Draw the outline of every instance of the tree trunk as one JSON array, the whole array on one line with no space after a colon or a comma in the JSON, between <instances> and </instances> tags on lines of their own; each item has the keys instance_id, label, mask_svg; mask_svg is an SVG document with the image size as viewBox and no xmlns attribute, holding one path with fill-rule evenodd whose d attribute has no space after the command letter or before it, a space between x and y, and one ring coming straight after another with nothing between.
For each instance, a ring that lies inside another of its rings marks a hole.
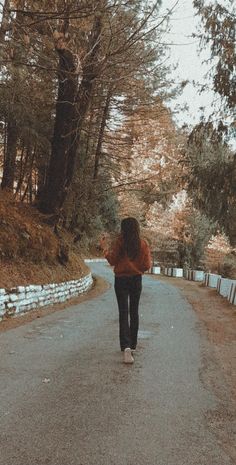
<instances>
[{"instance_id":1,"label":"tree trunk","mask_svg":"<svg viewBox=\"0 0 236 465\"><path fill-rule=\"evenodd\" d=\"M6 33L9 28L10 16L10 0L5 0L3 4L2 15L0 27L0 39L1 41L5 39L5 37Z\"/></svg>"},{"instance_id":2,"label":"tree trunk","mask_svg":"<svg viewBox=\"0 0 236 465\"><path fill-rule=\"evenodd\" d=\"M17 140L18 136L17 125L13 116L8 123L7 128L7 145L6 154L4 162L2 182L1 185L2 189L7 189L13 191L15 174L15 166L17 151Z\"/></svg>"},{"instance_id":3,"label":"tree trunk","mask_svg":"<svg viewBox=\"0 0 236 465\"><path fill-rule=\"evenodd\" d=\"M23 203L25 199L28 194L28 202L32 204L33 200L32 181L32 177L33 167L35 159L37 147L36 148L36 144L32 153L30 149L28 149L29 154L31 154L31 158L30 163L28 175L26 188L24 192L22 198L21 196L21 200Z\"/></svg>"},{"instance_id":4,"label":"tree trunk","mask_svg":"<svg viewBox=\"0 0 236 465\"><path fill-rule=\"evenodd\" d=\"M236 155L234 155L233 162L232 170L231 177L232 175L231 181L232 189L230 206L228 216L229 214L229 227L228 225L230 243L233 248L236 248Z\"/></svg>"},{"instance_id":5,"label":"tree trunk","mask_svg":"<svg viewBox=\"0 0 236 465\"><path fill-rule=\"evenodd\" d=\"M91 99L94 79L96 78L98 72L97 65L97 58L100 46L100 39L99 41L102 25L101 18L100 16L95 18L91 34L91 38L89 46L89 51L90 51L87 62L85 64L83 71L83 78L81 82L77 98L78 105L77 110L77 118L74 122L74 126L73 130L74 134L74 137L76 137L78 150L71 150L68 155L68 162L66 176L66 187L68 188L71 183L73 178L76 158L78 157L78 161L80 161L79 145L82 126L86 116L87 112Z\"/></svg>"},{"instance_id":6,"label":"tree trunk","mask_svg":"<svg viewBox=\"0 0 236 465\"><path fill-rule=\"evenodd\" d=\"M67 195L68 190L71 185L73 177L76 158L79 158L78 145L79 147L82 126L91 100L93 82L97 74L97 56L100 45L99 39L101 31L101 16L95 18L92 30L90 36L88 57L83 69L83 76L78 93L77 89L78 83L76 72L76 67L74 61L74 55L68 50L64 48L58 49L60 59L59 64L59 86L57 103L56 108L56 116L52 146L52 150L46 184L39 206L40 210L48 214L57 213L61 208Z\"/></svg>"},{"instance_id":7,"label":"tree trunk","mask_svg":"<svg viewBox=\"0 0 236 465\"><path fill-rule=\"evenodd\" d=\"M23 142L23 145L21 149L20 167L20 169L18 179L17 186L15 190L15 197L17 197L18 193L21 192L22 183L24 178L24 171L23 167L24 153L25 147ZM26 156L27 158L27 154L26 152ZM24 167L25 169L25 165L24 163Z\"/></svg>"},{"instance_id":8,"label":"tree trunk","mask_svg":"<svg viewBox=\"0 0 236 465\"><path fill-rule=\"evenodd\" d=\"M75 134L72 134L72 124L75 118L75 101L77 93L77 81L76 68L73 55L69 50L63 49L59 49L59 82L58 95L56 107L56 117L55 121L51 155L45 188L42 194L39 204L40 209L46 213L52 213L62 206L65 196L65 182L66 178L68 154L76 151L76 141Z\"/></svg>"},{"instance_id":9,"label":"tree trunk","mask_svg":"<svg viewBox=\"0 0 236 465\"><path fill-rule=\"evenodd\" d=\"M98 139L97 146L95 154L95 159L94 168L93 179L96 180L98 176L99 162L100 162L102 145L103 141L106 124L106 122L108 117L110 102L112 93L111 88L111 86L108 90L107 94L101 122Z\"/></svg>"},{"instance_id":10,"label":"tree trunk","mask_svg":"<svg viewBox=\"0 0 236 465\"><path fill-rule=\"evenodd\" d=\"M36 190L36 194L37 204L38 202L42 197L42 192L43 194L44 190L46 183L46 178L48 169L48 165L47 164L42 162L40 164L37 160L37 175ZM44 158L40 155L42 159Z\"/></svg>"},{"instance_id":11,"label":"tree trunk","mask_svg":"<svg viewBox=\"0 0 236 465\"><path fill-rule=\"evenodd\" d=\"M16 98L18 77L18 71L15 67L15 63L20 54L19 47L16 45L19 38L19 31L17 25L21 24L23 29L23 24L24 18L20 12L17 12L14 21L10 24L11 20L10 13L10 1L5 0L3 7L2 20L0 30L0 40L3 41L10 26L12 27L12 38L8 45L12 47L13 51L11 73L10 72L11 79L9 80L13 83L12 96L12 100L10 103L10 109L7 118L7 144L4 162L2 183L1 184L2 189L9 189L13 192L15 176L15 168L17 152L17 141L19 133L19 129L17 125L17 120L15 116L15 110L14 106L16 102ZM20 0L18 5L21 10L24 8L25 0Z\"/></svg>"}]
</instances>

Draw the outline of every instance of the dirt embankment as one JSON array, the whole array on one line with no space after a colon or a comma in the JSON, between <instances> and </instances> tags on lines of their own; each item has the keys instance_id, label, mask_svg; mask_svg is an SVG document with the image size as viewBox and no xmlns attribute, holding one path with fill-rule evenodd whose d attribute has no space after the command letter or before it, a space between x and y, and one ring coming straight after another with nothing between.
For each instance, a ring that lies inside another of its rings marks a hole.
<instances>
[{"instance_id":1,"label":"dirt embankment","mask_svg":"<svg viewBox=\"0 0 236 465\"><path fill-rule=\"evenodd\" d=\"M53 282L60 282L72 279L78 279L86 274L88 270L81 256L81 252L78 245L73 244L73 237L65 231L61 230L56 235L50 223L50 217L40 214L37 209L14 200L13 196L0 191L0 288L11 288L19 285L36 284L43 284Z\"/></svg>"}]
</instances>

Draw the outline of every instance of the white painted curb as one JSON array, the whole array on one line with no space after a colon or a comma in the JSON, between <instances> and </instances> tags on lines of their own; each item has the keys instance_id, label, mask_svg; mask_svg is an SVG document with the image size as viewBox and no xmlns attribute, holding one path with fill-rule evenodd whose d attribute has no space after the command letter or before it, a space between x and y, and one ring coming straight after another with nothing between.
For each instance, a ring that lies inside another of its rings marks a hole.
<instances>
[{"instance_id":1,"label":"white painted curb","mask_svg":"<svg viewBox=\"0 0 236 465\"><path fill-rule=\"evenodd\" d=\"M192 273L192 280L194 281L203 282L205 278L205 272L201 270L193 270Z\"/></svg>"},{"instance_id":2,"label":"white painted curb","mask_svg":"<svg viewBox=\"0 0 236 465\"><path fill-rule=\"evenodd\" d=\"M216 274L206 273L205 276L205 285L208 287L217 289L219 279L221 279L221 275Z\"/></svg>"},{"instance_id":3,"label":"white painted curb","mask_svg":"<svg viewBox=\"0 0 236 465\"><path fill-rule=\"evenodd\" d=\"M171 277L183 277L184 270L181 268L175 268L169 267L164 269L164 275Z\"/></svg>"},{"instance_id":4,"label":"white painted curb","mask_svg":"<svg viewBox=\"0 0 236 465\"><path fill-rule=\"evenodd\" d=\"M217 291L221 296L225 297L229 300L232 287L236 282L235 280L224 278L220 278L218 281Z\"/></svg>"},{"instance_id":5,"label":"white painted curb","mask_svg":"<svg viewBox=\"0 0 236 465\"><path fill-rule=\"evenodd\" d=\"M233 280L233 284L232 282L230 290L228 297L229 302L232 304L236 305L236 280Z\"/></svg>"},{"instance_id":6,"label":"white painted curb","mask_svg":"<svg viewBox=\"0 0 236 465\"><path fill-rule=\"evenodd\" d=\"M15 288L7 289L0 289L0 321L5 317L16 316L27 312L34 309L58 303L61 303L89 290L93 283L92 273L89 273L88 275L82 278L65 282L42 285L37 285L19 286Z\"/></svg>"},{"instance_id":7,"label":"white painted curb","mask_svg":"<svg viewBox=\"0 0 236 465\"><path fill-rule=\"evenodd\" d=\"M222 296L228 299L231 304L236 305L236 280L229 279L220 277L221 275L210 273L206 273L202 270L196 270L184 269L184 275L187 280L191 280L200 282L204 282L206 286L216 290Z\"/></svg>"},{"instance_id":8,"label":"white painted curb","mask_svg":"<svg viewBox=\"0 0 236 465\"><path fill-rule=\"evenodd\" d=\"M158 266L153 266L151 269L151 273L154 274L160 275L161 273L161 268Z\"/></svg>"},{"instance_id":9,"label":"white painted curb","mask_svg":"<svg viewBox=\"0 0 236 465\"><path fill-rule=\"evenodd\" d=\"M181 277L182 279L183 275L183 269L181 268L174 268L173 267L172 272L173 277Z\"/></svg>"}]
</instances>

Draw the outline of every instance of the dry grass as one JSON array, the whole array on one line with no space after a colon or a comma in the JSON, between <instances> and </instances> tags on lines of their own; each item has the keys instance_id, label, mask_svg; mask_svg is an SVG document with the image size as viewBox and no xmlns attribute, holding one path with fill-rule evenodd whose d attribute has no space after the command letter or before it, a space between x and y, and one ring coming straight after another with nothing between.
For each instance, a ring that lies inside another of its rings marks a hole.
<instances>
[{"instance_id":1,"label":"dry grass","mask_svg":"<svg viewBox=\"0 0 236 465\"><path fill-rule=\"evenodd\" d=\"M12 195L4 192L0 192L0 258L1 262L0 273L0 287L4 287L9 288L18 285L35 284L51 282L59 282L72 279L77 279L86 273L87 269L79 255L78 250L73 244L72 237L67 233L61 231L61 237L56 236L51 227L44 223L48 218L41 214L33 207L15 201ZM65 265L61 265L58 260L59 251L62 244L69 249L69 260Z\"/></svg>"}]
</instances>

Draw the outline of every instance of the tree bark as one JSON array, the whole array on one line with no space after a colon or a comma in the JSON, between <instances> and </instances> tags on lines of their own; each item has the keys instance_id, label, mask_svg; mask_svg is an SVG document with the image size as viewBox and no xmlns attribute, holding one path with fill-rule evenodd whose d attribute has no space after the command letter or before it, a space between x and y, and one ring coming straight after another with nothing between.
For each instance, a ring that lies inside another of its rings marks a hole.
<instances>
[{"instance_id":1,"label":"tree bark","mask_svg":"<svg viewBox=\"0 0 236 465\"><path fill-rule=\"evenodd\" d=\"M15 196L16 198L19 192L21 193L22 181L23 183L25 169L26 163L23 163L24 155L24 153L25 147L23 142L23 145L21 149L20 167L19 175L16 189L15 190ZM27 158L28 152L27 150L26 154L26 158ZM24 169L23 167L24 164Z\"/></svg>"},{"instance_id":2,"label":"tree bark","mask_svg":"<svg viewBox=\"0 0 236 465\"><path fill-rule=\"evenodd\" d=\"M36 144L32 153L30 149L28 149L29 155L30 156L31 154L31 158L30 163L28 176L27 180L27 184L24 192L22 198L21 196L21 200L23 203L28 193L28 202L32 204L33 200L32 181L32 177L33 167L35 159L37 147L36 148Z\"/></svg>"},{"instance_id":3,"label":"tree bark","mask_svg":"<svg viewBox=\"0 0 236 465\"><path fill-rule=\"evenodd\" d=\"M234 154L231 177L232 176L231 182L232 190L231 195L231 199L229 213L229 227L228 225L230 243L233 248L236 248L236 154L235 156Z\"/></svg>"},{"instance_id":4,"label":"tree bark","mask_svg":"<svg viewBox=\"0 0 236 465\"><path fill-rule=\"evenodd\" d=\"M74 59L74 55L68 50L64 48L58 49L59 57L59 82L58 97L56 107L56 118L55 122L51 156L45 189L39 204L39 209L45 213L51 214L56 213L61 209L66 197L73 178L76 159L79 159L79 152L78 148L80 141L81 131L90 102L92 93L93 82L97 74L97 56L100 45L99 39L101 31L101 16L95 18L90 37L88 57L83 69L83 77L78 90L78 83Z\"/></svg>"},{"instance_id":5,"label":"tree bark","mask_svg":"<svg viewBox=\"0 0 236 465\"><path fill-rule=\"evenodd\" d=\"M13 96L9 106L10 108L7 118L7 144L4 162L2 183L1 184L2 189L7 189L13 191L15 176L15 168L17 152L17 141L19 133L19 129L17 125L17 120L14 107L16 101L15 97L17 86L18 73L15 68L15 62L20 53L17 46L19 37L19 32L17 26L18 24L22 24L23 18L21 13L17 11L15 18L11 27L13 28L12 37L10 44L12 47L14 52L12 58L12 62L13 68L11 72L11 80L13 84ZM4 40L8 29L10 28L10 15L9 11L10 7L10 1L5 0L3 8L2 20L0 30L0 40ZM22 9L24 8L25 0L21 0L19 3Z\"/></svg>"},{"instance_id":6,"label":"tree bark","mask_svg":"<svg viewBox=\"0 0 236 465\"><path fill-rule=\"evenodd\" d=\"M101 156L101 152L104 135L106 124L106 122L108 117L110 102L112 93L111 88L111 86L108 90L107 94L101 122L98 139L95 155L93 179L96 180L98 176L99 164Z\"/></svg>"},{"instance_id":7,"label":"tree bark","mask_svg":"<svg viewBox=\"0 0 236 465\"><path fill-rule=\"evenodd\" d=\"M7 144L5 160L4 161L3 174L1 186L2 189L7 189L13 191L15 174L15 166L17 151L17 144L18 134L17 125L13 116L9 121L7 127Z\"/></svg>"},{"instance_id":8,"label":"tree bark","mask_svg":"<svg viewBox=\"0 0 236 465\"><path fill-rule=\"evenodd\" d=\"M10 14L9 9L10 11L10 0L5 0L3 4L2 17L0 27L0 39L1 41L5 39L5 37L6 33L9 28Z\"/></svg>"},{"instance_id":9,"label":"tree bark","mask_svg":"<svg viewBox=\"0 0 236 465\"><path fill-rule=\"evenodd\" d=\"M89 52L88 58L83 70L83 78L80 85L78 94L77 99L78 104L77 109L77 117L74 121L74 129L73 127L74 137L76 138L78 150L71 150L68 155L68 162L66 176L66 187L68 188L72 181L74 173L76 158L80 161L79 145L82 126L86 116L87 112L91 99L93 87L93 83L98 73L97 58L100 47L100 40L99 40L101 32L102 24L100 15L95 18L92 31L91 32L91 37L89 47Z\"/></svg>"},{"instance_id":10,"label":"tree bark","mask_svg":"<svg viewBox=\"0 0 236 465\"><path fill-rule=\"evenodd\" d=\"M47 176L45 188L42 194L39 204L40 209L46 213L52 213L62 206L66 193L65 190L65 184L67 168L68 154L76 151L76 141L75 136L72 132L72 124L75 118L75 103L77 92L77 83L76 66L74 60L74 56L68 49L58 49L59 59L59 70L58 77L59 81L58 94L56 108L56 115L52 145L52 149Z\"/></svg>"}]
</instances>

